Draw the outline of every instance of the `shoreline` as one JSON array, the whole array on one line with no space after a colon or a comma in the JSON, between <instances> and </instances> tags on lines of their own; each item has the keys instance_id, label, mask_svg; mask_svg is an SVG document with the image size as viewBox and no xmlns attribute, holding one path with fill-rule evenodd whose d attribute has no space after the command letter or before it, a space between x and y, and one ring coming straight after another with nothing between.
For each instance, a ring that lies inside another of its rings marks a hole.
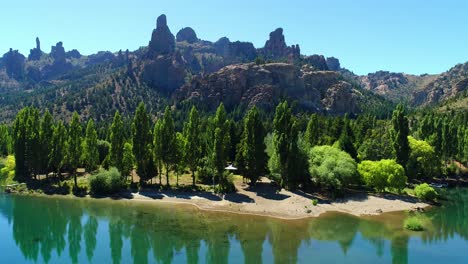
<instances>
[{"instance_id":1,"label":"shoreline","mask_svg":"<svg viewBox=\"0 0 468 264\"><path fill-rule=\"evenodd\" d=\"M331 201L323 200L316 196L300 192L291 192L283 189L279 191L275 190L267 179L262 179L256 187L251 189L247 184L236 183L237 192L220 196L206 192L142 191L135 193L122 193L118 196L111 196L95 197L88 195L82 197L69 195L52 195L36 193L14 193L21 195L37 195L43 197L58 197L74 199L81 198L92 200L124 201L132 203L142 203L155 205L162 204L181 204L193 207L201 211L239 214L274 218L284 220L299 220L309 218L320 217L323 213L334 212L343 213L360 217L375 216L390 212L421 210L430 206L428 203L419 202L415 197L390 194L377 195L364 193L351 193L344 198ZM312 203L312 199L320 199L319 203L315 207Z\"/></svg>"}]
</instances>

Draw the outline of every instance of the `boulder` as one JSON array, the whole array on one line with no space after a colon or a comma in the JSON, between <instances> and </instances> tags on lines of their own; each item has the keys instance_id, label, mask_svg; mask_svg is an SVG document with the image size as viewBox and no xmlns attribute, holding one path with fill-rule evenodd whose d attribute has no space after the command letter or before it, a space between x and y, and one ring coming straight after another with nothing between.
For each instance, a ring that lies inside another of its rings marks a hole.
<instances>
[{"instance_id":1,"label":"boulder","mask_svg":"<svg viewBox=\"0 0 468 264\"><path fill-rule=\"evenodd\" d=\"M333 57L329 57L326 59L326 63L327 65L329 70L334 71L339 71L341 69L339 60L337 58Z\"/></svg>"}]
</instances>

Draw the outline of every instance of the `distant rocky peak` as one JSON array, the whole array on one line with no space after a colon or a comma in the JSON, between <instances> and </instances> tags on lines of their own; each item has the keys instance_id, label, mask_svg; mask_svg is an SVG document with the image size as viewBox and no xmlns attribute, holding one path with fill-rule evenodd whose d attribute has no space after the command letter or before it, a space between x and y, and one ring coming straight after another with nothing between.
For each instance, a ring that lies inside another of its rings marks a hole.
<instances>
[{"instance_id":1,"label":"distant rocky peak","mask_svg":"<svg viewBox=\"0 0 468 264\"><path fill-rule=\"evenodd\" d=\"M40 41L38 37L36 37L36 48L30 49L30 53L28 57L29 60L36 60L34 61L40 60L41 56L42 56L42 52L40 46Z\"/></svg>"},{"instance_id":2,"label":"distant rocky peak","mask_svg":"<svg viewBox=\"0 0 468 264\"><path fill-rule=\"evenodd\" d=\"M288 47L286 43L282 28L278 28L269 34L269 39L267 40L263 49L264 57L272 59L296 59L300 57L300 48L298 44Z\"/></svg>"},{"instance_id":3,"label":"distant rocky peak","mask_svg":"<svg viewBox=\"0 0 468 264\"><path fill-rule=\"evenodd\" d=\"M56 45L51 47L51 51L50 55L54 58L54 63L64 63L66 59L66 55L65 50L63 46L63 44L60 40L60 42L56 43Z\"/></svg>"},{"instance_id":4,"label":"distant rocky peak","mask_svg":"<svg viewBox=\"0 0 468 264\"><path fill-rule=\"evenodd\" d=\"M152 57L163 54L172 54L175 49L175 37L171 32L167 25L167 20L164 14L157 17L157 27L153 31L151 39L149 43L148 52L149 57Z\"/></svg>"},{"instance_id":5,"label":"distant rocky peak","mask_svg":"<svg viewBox=\"0 0 468 264\"><path fill-rule=\"evenodd\" d=\"M178 43L179 42L185 41L189 43L194 43L198 41L197 35L196 34L194 30L190 27L184 27L186 28L182 28L176 35L176 39Z\"/></svg>"}]
</instances>

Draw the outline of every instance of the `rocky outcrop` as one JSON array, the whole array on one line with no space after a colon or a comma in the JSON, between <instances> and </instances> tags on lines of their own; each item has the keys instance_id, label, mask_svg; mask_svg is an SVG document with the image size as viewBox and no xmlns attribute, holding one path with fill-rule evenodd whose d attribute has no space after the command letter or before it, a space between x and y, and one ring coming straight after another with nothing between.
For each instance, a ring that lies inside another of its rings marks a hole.
<instances>
[{"instance_id":1,"label":"rocky outcrop","mask_svg":"<svg viewBox=\"0 0 468 264\"><path fill-rule=\"evenodd\" d=\"M115 58L114 54L108 51L101 51L96 54L95 54L88 56L88 60L87 64L91 65L92 64L99 64L107 62L112 62Z\"/></svg>"},{"instance_id":2,"label":"rocky outcrop","mask_svg":"<svg viewBox=\"0 0 468 264\"><path fill-rule=\"evenodd\" d=\"M78 59L82 57L82 56L78 50L74 49L71 50L66 52L66 58L70 59L74 59L72 58Z\"/></svg>"},{"instance_id":3,"label":"rocky outcrop","mask_svg":"<svg viewBox=\"0 0 468 264\"><path fill-rule=\"evenodd\" d=\"M452 68L448 71L442 74L426 85L422 88L415 91L412 96L412 100L414 105L430 105L435 104L447 99L455 96L465 91L468 91L468 62L463 64L459 64Z\"/></svg>"},{"instance_id":4,"label":"rocky outcrop","mask_svg":"<svg viewBox=\"0 0 468 264\"><path fill-rule=\"evenodd\" d=\"M197 42L199 40L195 32L192 28L188 27L184 27L186 28L182 28L176 35L176 39L178 43L179 42L185 41L192 44L193 43Z\"/></svg>"},{"instance_id":5,"label":"rocky outcrop","mask_svg":"<svg viewBox=\"0 0 468 264\"><path fill-rule=\"evenodd\" d=\"M384 95L388 93L392 90L397 89L402 86L408 83L408 80L404 74L400 73L396 73L385 71L378 71L374 73L369 73L368 75L361 78L361 84L364 89L369 90L381 95Z\"/></svg>"},{"instance_id":6,"label":"rocky outcrop","mask_svg":"<svg viewBox=\"0 0 468 264\"><path fill-rule=\"evenodd\" d=\"M329 57L326 59L326 63L329 70L333 71L337 71L341 70L341 68L340 63L338 59L334 57Z\"/></svg>"},{"instance_id":7,"label":"rocky outcrop","mask_svg":"<svg viewBox=\"0 0 468 264\"><path fill-rule=\"evenodd\" d=\"M54 60L52 64L48 65L43 68L42 76L47 79L50 79L55 77L66 73L72 70L73 68L72 64L66 61L66 53L62 42L58 42L56 45L51 47L51 51L50 55L53 59Z\"/></svg>"},{"instance_id":8,"label":"rocky outcrop","mask_svg":"<svg viewBox=\"0 0 468 264\"><path fill-rule=\"evenodd\" d=\"M18 52L18 50L14 50L10 48L8 52L3 55L3 63L7 73L8 77L13 79L18 80L22 79L24 77L25 65L25 56Z\"/></svg>"},{"instance_id":9,"label":"rocky outcrop","mask_svg":"<svg viewBox=\"0 0 468 264\"><path fill-rule=\"evenodd\" d=\"M156 58L146 64L142 73L142 77L145 82L151 87L161 92L166 93L170 93L181 86L184 82L186 72L185 71L185 62L179 52L175 52L173 56L164 55L160 55Z\"/></svg>"},{"instance_id":10,"label":"rocky outcrop","mask_svg":"<svg viewBox=\"0 0 468 264\"><path fill-rule=\"evenodd\" d=\"M300 57L300 49L299 45L293 45L290 47L288 47L285 41L285 37L284 37L282 28L277 28L276 30L270 33L269 38L266 42L262 52L265 58L270 59L276 60L287 59L296 59Z\"/></svg>"},{"instance_id":11,"label":"rocky outcrop","mask_svg":"<svg viewBox=\"0 0 468 264\"><path fill-rule=\"evenodd\" d=\"M355 101L355 92L349 83L342 81L339 73L328 71L316 71L309 67L300 68L292 64L284 63L271 63L260 65L250 63L244 64L229 65L214 73L204 77L197 77L190 83L185 85L174 94L174 99L178 101L191 100L201 102L213 110L222 101L228 109L241 104L248 106L255 105L272 111L281 98L287 98L298 101L298 106L303 109L315 112L326 112L334 114L339 114L357 111Z\"/></svg>"},{"instance_id":12,"label":"rocky outcrop","mask_svg":"<svg viewBox=\"0 0 468 264\"><path fill-rule=\"evenodd\" d=\"M308 56L304 57L304 62L308 64L314 68L316 70L322 71L326 71L329 70L325 57L322 55L311 55L313 56Z\"/></svg>"},{"instance_id":13,"label":"rocky outcrop","mask_svg":"<svg viewBox=\"0 0 468 264\"><path fill-rule=\"evenodd\" d=\"M153 30L152 36L148 48L148 55L152 58L159 55L172 54L175 50L175 40L174 36L171 32L167 25L167 20L164 14L157 17L157 25L155 30Z\"/></svg>"},{"instance_id":14,"label":"rocky outcrop","mask_svg":"<svg viewBox=\"0 0 468 264\"><path fill-rule=\"evenodd\" d=\"M65 63L66 59L66 55L64 47L62 42L58 42L56 45L51 47L51 52L50 54L53 59L54 59L54 63L58 64L62 64Z\"/></svg>"},{"instance_id":15,"label":"rocky outcrop","mask_svg":"<svg viewBox=\"0 0 468 264\"><path fill-rule=\"evenodd\" d=\"M30 60L35 61L40 60L41 56L42 56L42 52L40 46L40 41L38 37L36 39L36 47L30 50L30 55L29 53L28 60Z\"/></svg>"}]
</instances>

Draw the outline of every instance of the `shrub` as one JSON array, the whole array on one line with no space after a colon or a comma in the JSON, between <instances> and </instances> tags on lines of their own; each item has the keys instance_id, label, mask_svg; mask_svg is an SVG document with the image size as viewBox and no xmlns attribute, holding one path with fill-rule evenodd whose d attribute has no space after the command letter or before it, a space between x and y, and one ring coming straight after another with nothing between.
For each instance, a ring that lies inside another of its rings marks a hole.
<instances>
[{"instance_id":1,"label":"shrub","mask_svg":"<svg viewBox=\"0 0 468 264\"><path fill-rule=\"evenodd\" d=\"M312 199L312 202L313 206L317 206L318 202L318 200L316 199Z\"/></svg>"},{"instance_id":2,"label":"shrub","mask_svg":"<svg viewBox=\"0 0 468 264\"><path fill-rule=\"evenodd\" d=\"M122 181L120 172L115 168L113 167L108 170L101 169L97 174L93 175L89 178L89 183L92 194L111 194L119 192L122 186Z\"/></svg>"},{"instance_id":3,"label":"shrub","mask_svg":"<svg viewBox=\"0 0 468 264\"><path fill-rule=\"evenodd\" d=\"M404 168L400 165L394 160L385 159L378 161L364 161L359 164L357 169L364 183L368 186L373 187L378 191L383 191L387 188L391 188L396 190L399 192L404 188L406 184L407 178L405 174Z\"/></svg>"},{"instance_id":4,"label":"shrub","mask_svg":"<svg viewBox=\"0 0 468 264\"><path fill-rule=\"evenodd\" d=\"M336 148L329 146L318 146L311 149L309 155L309 171L313 181L330 190L333 192L337 190L341 190L351 183L355 181L356 169L356 163L349 154Z\"/></svg>"},{"instance_id":5,"label":"shrub","mask_svg":"<svg viewBox=\"0 0 468 264\"><path fill-rule=\"evenodd\" d=\"M426 201L433 201L437 196L437 192L430 186L426 183L424 183L415 187L414 192L416 196L417 197L421 200Z\"/></svg>"},{"instance_id":6,"label":"shrub","mask_svg":"<svg viewBox=\"0 0 468 264\"><path fill-rule=\"evenodd\" d=\"M7 156L2 168L0 170L0 181L6 181L8 182L14 178L15 174L15 157L12 155L8 155L10 156Z\"/></svg>"},{"instance_id":7,"label":"shrub","mask_svg":"<svg viewBox=\"0 0 468 264\"><path fill-rule=\"evenodd\" d=\"M421 140L417 140L410 136L408 137L409 145L411 150L407 166L408 170L408 176L415 178L430 178L440 174L440 163L438 159L434 149L430 144L425 141Z\"/></svg>"},{"instance_id":8,"label":"shrub","mask_svg":"<svg viewBox=\"0 0 468 264\"><path fill-rule=\"evenodd\" d=\"M406 219L405 218L404 224L404 228L405 228L412 231L423 231L424 229L422 221L417 217L415 216L413 216Z\"/></svg>"}]
</instances>

